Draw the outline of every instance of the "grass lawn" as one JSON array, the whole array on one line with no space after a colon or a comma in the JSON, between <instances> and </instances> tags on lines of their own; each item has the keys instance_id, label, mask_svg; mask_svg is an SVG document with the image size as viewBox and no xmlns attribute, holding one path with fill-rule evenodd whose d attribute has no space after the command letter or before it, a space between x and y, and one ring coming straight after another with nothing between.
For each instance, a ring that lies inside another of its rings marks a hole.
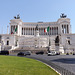
<instances>
[{"instance_id":1,"label":"grass lawn","mask_svg":"<svg viewBox=\"0 0 75 75\"><path fill-rule=\"evenodd\" d=\"M37 61L36 60L23 57L9 56L4 56L0 55L0 75L60 75L58 74L50 68L41 62Z\"/></svg>"}]
</instances>

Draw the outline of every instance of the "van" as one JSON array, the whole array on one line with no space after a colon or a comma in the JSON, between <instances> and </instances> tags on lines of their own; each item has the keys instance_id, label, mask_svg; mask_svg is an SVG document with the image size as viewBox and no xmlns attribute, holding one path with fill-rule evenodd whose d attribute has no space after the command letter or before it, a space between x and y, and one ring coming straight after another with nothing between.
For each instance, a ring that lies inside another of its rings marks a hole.
<instances>
[{"instance_id":1,"label":"van","mask_svg":"<svg viewBox=\"0 0 75 75\"><path fill-rule=\"evenodd\" d=\"M55 55L56 55L56 51L52 51L48 53L48 56Z\"/></svg>"}]
</instances>

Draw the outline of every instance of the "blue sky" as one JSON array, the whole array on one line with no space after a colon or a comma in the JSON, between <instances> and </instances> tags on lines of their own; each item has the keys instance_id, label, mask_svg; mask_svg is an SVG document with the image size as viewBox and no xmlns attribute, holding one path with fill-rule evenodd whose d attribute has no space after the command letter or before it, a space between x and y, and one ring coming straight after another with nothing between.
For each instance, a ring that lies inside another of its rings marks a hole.
<instances>
[{"instance_id":1,"label":"blue sky","mask_svg":"<svg viewBox=\"0 0 75 75\"><path fill-rule=\"evenodd\" d=\"M20 14L20 16L24 23L25 22L36 22L40 21L47 22L53 22L57 21L60 17L61 13L65 13L67 16L67 17L71 19L72 31L72 33L75 33L75 0L0 0L0 34L3 33L7 33L7 25L9 25L11 19L18 14Z\"/></svg>"}]
</instances>

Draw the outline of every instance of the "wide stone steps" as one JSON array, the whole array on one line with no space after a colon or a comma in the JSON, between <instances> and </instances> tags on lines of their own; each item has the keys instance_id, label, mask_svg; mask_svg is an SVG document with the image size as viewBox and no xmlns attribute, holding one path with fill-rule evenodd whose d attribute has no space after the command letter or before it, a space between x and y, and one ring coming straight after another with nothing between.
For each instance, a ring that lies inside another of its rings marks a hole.
<instances>
[{"instance_id":1,"label":"wide stone steps","mask_svg":"<svg viewBox=\"0 0 75 75\"><path fill-rule=\"evenodd\" d=\"M40 48L30 47L20 47L22 48L18 48L14 50L11 51L16 53L20 52L31 51L33 53L37 52L38 51L42 51L47 52L47 48L45 47Z\"/></svg>"}]
</instances>

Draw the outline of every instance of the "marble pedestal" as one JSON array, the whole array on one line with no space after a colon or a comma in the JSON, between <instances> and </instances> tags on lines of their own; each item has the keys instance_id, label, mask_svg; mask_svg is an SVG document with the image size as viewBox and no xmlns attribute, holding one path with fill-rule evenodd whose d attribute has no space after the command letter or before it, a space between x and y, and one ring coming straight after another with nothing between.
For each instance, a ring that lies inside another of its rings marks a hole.
<instances>
[{"instance_id":1,"label":"marble pedestal","mask_svg":"<svg viewBox=\"0 0 75 75\"><path fill-rule=\"evenodd\" d=\"M59 48L59 52L63 54L64 52L63 46L60 44Z\"/></svg>"},{"instance_id":2,"label":"marble pedestal","mask_svg":"<svg viewBox=\"0 0 75 75\"><path fill-rule=\"evenodd\" d=\"M1 42L0 44L0 52L1 50Z\"/></svg>"}]
</instances>

